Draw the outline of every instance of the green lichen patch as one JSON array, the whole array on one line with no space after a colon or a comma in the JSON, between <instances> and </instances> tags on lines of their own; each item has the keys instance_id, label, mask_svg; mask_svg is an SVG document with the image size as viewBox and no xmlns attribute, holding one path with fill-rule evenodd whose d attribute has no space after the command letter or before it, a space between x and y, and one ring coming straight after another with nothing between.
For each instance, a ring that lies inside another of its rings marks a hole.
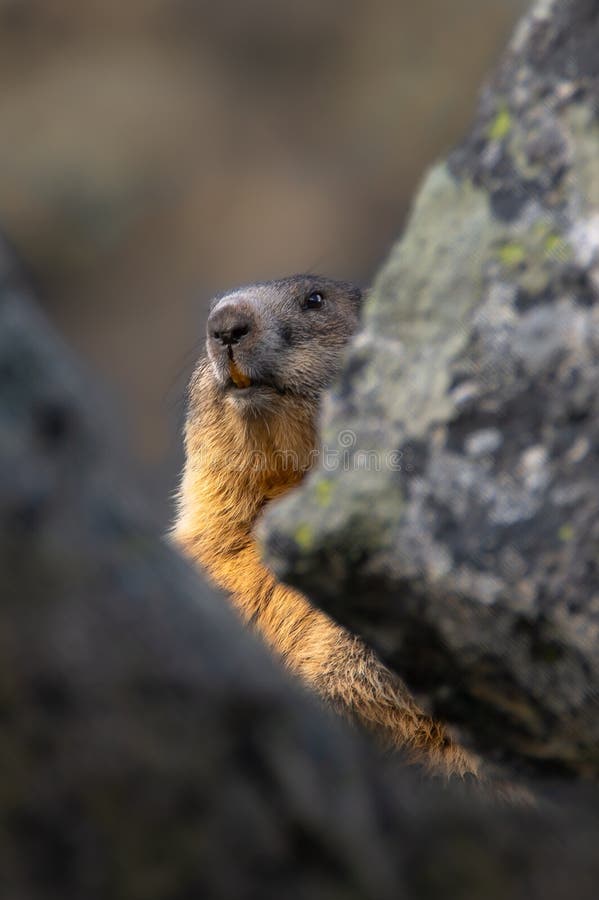
<instances>
[{"instance_id":1,"label":"green lichen patch","mask_svg":"<svg viewBox=\"0 0 599 900\"><path fill-rule=\"evenodd\" d=\"M556 257L560 260L564 260L571 256L571 251L567 241L558 234L549 234L545 240L544 247L546 254L551 257Z\"/></svg>"},{"instance_id":2,"label":"green lichen patch","mask_svg":"<svg viewBox=\"0 0 599 900\"><path fill-rule=\"evenodd\" d=\"M559 530L558 534L559 540L563 542L568 543L575 539L575 531L572 525L568 524L564 524Z\"/></svg>"},{"instance_id":3,"label":"green lichen patch","mask_svg":"<svg viewBox=\"0 0 599 900\"><path fill-rule=\"evenodd\" d=\"M522 264L526 258L526 251L523 245L515 242L508 242L499 247L498 255L501 262L506 268L514 268Z\"/></svg>"},{"instance_id":4,"label":"green lichen patch","mask_svg":"<svg viewBox=\"0 0 599 900\"><path fill-rule=\"evenodd\" d=\"M315 492L317 503L322 507L326 507L330 505L334 488L333 483L327 479L322 479L317 482L315 488Z\"/></svg>"},{"instance_id":5,"label":"green lichen patch","mask_svg":"<svg viewBox=\"0 0 599 900\"><path fill-rule=\"evenodd\" d=\"M302 523L295 529L294 536L295 541L299 548L304 551L308 551L314 546L314 535L312 527L306 523Z\"/></svg>"},{"instance_id":6,"label":"green lichen patch","mask_svg":"<svg viewBox=\"0 0 599 900\"><path fill-rule=\"evenodd\" d=\"M510 132L512 128L512 119L508 108L504 104L500 109L489 127L487 134L490 140L495 140L499 141L504 139Z\"/></svg>"},{"instance_id":7,"label":"green lichen patch","mask_svg":"<svg viewBox=\"0 0 599 900\"><path fill-rule=\"evenodd\" d=\"M516 279L519 285L525 290L533 293L544 290L554 271L573 258L573 249L567 239L555 229L555 223L541 216L532 227L518 224L511 227L510 231L513 236L497 245L495 256L507 274Z\"/></svg>"}]
</instances>

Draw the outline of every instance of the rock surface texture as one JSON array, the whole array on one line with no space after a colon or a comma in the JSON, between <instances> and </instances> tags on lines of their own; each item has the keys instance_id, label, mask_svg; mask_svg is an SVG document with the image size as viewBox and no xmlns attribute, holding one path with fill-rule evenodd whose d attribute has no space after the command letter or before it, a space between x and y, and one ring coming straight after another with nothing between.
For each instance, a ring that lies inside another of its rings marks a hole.
<instances>
[{"instance_id":1,"label":"rock surface texture","mask_svg":"<svg viewBox=\"0 0 599 900\"><path fill-rule=\"evenodd\" d=\"M425 179L405 234L378 277L365 308L363 327L350 349L344 370L323 408L323 462L302 489L272 508L262 529L267 558L280 577L299 587L342 623L367 637L408 683L427 710L455 725L460 738L486 754L539 772L551 770L599 779L599 53L599 4L590 0L541 0L520 25L498 71L483 93L474 127L464 143Z\"/></svg>"}]
</instances>

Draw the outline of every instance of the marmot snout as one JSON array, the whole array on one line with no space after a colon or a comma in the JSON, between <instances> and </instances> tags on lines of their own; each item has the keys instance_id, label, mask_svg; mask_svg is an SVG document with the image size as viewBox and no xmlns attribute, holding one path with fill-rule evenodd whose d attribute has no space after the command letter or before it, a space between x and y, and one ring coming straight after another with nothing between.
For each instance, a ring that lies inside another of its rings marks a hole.
<instances>
[{"instance_id":1,"label":"marmot snout","mask_svg":"<svg viewBox=\"0 0 599 900\"><path fill-rule=\"evenodd\" d=\"M314 277L302 276L241 288L218 299L212 307L207 324L207 350L215 380L230 402L235 402L239 411L254 412L265 407L265 401L275 400L275 395L296 396L316 402L338 368L340 356L358 321L361 292L352 285Z\"/></svg>"},{"instance_id":2,"label":"marmot snout","mask_svg":"<svg viewBox=\"0 0 599 900\"><path fill-rule=\"evenodd\" d=\"M317 415L321 394L339 369L344 347L357 326L361 295L358 287L316 276L297 276L238 289L216 300L208 317L206 358L200 362L191 380L185 438L186 457L174 535L181 547L209 573L215 583L226 590L243 618L260 632L279 657L339 712L375 731L386 744L405 750L413 759L442 774L477 772L478 762L450 740L443 726L427 717L416 705L400 678L388 670L371 649L315 607L302 594L278 582L261 561L253 534L254 525L266 503L296 486L315 459Z\"/></svg>"}]
</instances>

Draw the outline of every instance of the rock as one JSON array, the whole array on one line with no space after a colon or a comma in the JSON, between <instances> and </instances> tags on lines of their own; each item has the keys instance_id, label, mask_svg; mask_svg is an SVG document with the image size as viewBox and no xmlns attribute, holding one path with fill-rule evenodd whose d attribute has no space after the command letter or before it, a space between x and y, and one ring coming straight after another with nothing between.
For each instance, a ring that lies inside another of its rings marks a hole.
<instances>
[{"instance_id":1,"label":"rock","mask_svg":"<svg viewBox=\"0 0 599 900\"><path fill-rule=\"evenodd\" d=\"M483 94L474 126L466 141L426 177L406 231L376 281L365 308L363 326L349 350L344 370L323 404L323 462L301 489L271 509L262 528L267 560L282 579L300 588L342 623L365 636L409 683L426 709L454 725L460 738L485 754L538 773L547 770L598 778L599 774L599 217L599 15L591 0L541 0L521 24L498 71Z\"/></svg>"},{"instance_id":2,"label":"rock","mask_svg":"<svg viewBox=\"0 0 599 900\"><path fill-rule=\"evenodd\" d=\"M3 775L0 797L0 850L3 896L33 898L134 898L330 897L336 884L346 884L348 896L392 897L397 876L380 820L371 820L377 769L362 772L368 752L289 681L263 648L243 629L223 599L210 592L150 523L111 446L110 428L93 391L64 347L34 307L10 261L6 246L0 243L0 753Z\"/></svg>"}]
</instances>

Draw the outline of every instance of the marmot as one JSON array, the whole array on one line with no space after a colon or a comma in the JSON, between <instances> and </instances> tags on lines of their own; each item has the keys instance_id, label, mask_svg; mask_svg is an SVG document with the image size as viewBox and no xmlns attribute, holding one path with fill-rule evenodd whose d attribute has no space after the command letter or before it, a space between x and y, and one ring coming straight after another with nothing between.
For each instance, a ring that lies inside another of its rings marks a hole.
<instances>
[{"instance_id":1,"label":"marmot","mask_svg":"<svg viewBox=\"0 0 599 900\"><path fill-rule=\"evenodd\" d=\"M253 534L254 523L267 503L297 485L314 459L317 444L316 423L321 394L338 371L345 346L358 324L362 292L353 285L313 275L299 275L240 288L213 301L207 324L206 358L200 361L190 381L185 439L186 460L178 500L178 514L172 534L182 549L208 572L213 581L227 592L244 619L257 629L283 661L335 709L375 731L386 745L401 749L436 774L478 774L479 762L451 740L442 724L426 716L418 707L401 680L385 666L372 649L312 605L304 595L278 582L261 561Z\"/></svg>"}]
</instances>

